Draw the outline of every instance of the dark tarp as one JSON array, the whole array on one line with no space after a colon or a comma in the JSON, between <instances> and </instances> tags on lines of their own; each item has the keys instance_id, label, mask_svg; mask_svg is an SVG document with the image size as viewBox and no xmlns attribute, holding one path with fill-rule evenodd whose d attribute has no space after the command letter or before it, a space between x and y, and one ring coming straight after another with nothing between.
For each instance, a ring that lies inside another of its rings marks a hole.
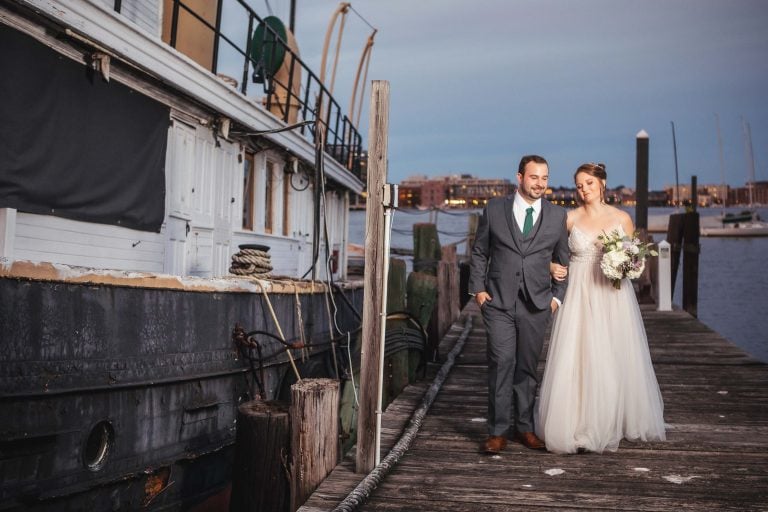
<instances>
[{"instance_id":1,"label":"dark tarp","mask_svg":"<svg viewBox=\"0 0 768 512\"><path fill-rule=\"evenodd\" d=\"M113 80L108 83L84 65L61 55L30 37L0 23L0 207L11 207L23 212L54 215L83 221L118 225L139 230L159 232L164 217L165 189L164 171L169 113L167 107Z\"/></svg>"}]
</instances>

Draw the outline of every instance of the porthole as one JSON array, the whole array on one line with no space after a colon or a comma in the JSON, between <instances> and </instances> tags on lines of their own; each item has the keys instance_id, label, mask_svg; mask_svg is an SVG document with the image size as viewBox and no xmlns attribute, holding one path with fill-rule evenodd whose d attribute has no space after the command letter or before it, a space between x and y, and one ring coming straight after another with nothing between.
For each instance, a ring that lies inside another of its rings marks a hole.
<instances>
[{"instance_id":1,"label":"porthole","mask_svg":"<svg viewBox=\"0 0 768 512\"><path fill-rule=\"evenodd\" d=\"M92 428L85 445L83 454L84 462L87 468L92 471L98 471L103 468L110 454L114 441L114 430L110 423L106 421L101 421Z\"/></svg>"}]
</instances>

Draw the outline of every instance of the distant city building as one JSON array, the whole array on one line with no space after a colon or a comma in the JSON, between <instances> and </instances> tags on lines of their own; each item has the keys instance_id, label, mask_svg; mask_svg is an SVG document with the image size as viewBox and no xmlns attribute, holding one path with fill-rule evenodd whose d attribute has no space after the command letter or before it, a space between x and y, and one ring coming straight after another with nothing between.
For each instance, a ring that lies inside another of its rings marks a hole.
<instances>
[{"instance_id":1,"label":"distant city building","mask_svg":"<svg viewBox=\"0 0 768 512\"><path fill-rule=\"evenodd\" d=\"M713 185L697 185L697 198L698 206L706 207L720 205L725 201L727 206L757 204L768 204L768 181L758 181L753 183L749 183L742 187L732 188L725 184ZM690 184L682 184L678 187L670 184L666 188L670 205L685 204L691 204L691 189Z\"/></svg>"},{"instance_id":2,"label":"distant city building","mask_svg":"<svg viewBox=\"0 0 768 512\"><path fill-rule=\"evenodd\" d=\"M545 193L545 198L554 204L566 207L574 207L578 205L576 191L574 188L560 187L555 188L549 188Z\"/></svg>"},{"instance_id":3,"label":"distant city building","mask_svg":"<svg viewBox=\"0 0 768 512\"><path fill-rule=\"evenodd\" d=\"M648 191L648 205L651 206L659 206L657 207L668 206L670 203L669 195L666 190L662 190L658 191ZM637 204L633 193L633 199L632 204Z\"/></svg>"},{"instance_id":4,"label":"distant city building","mask_svg":"<svg viewBox=\"0 0 768 512\"><path fill-rule=\"evenodd\" d=\"M565 207L575 207L579 205L577 192L575 188L559 187L548 189L544 196L553 203ZM633 206L636 204L636 195L634 190L625 186L621 186L614 189L607 189L605 195L605 200L607 204ZM668 204L668 197L666 191L649 191L648 196L648 202L650 206L664 206Z\"/></svg>"},{"instance_id":5,"label":"distant city building","mask_svg":"<svg viewBox=\"0 0 768 512\"><path fill-rule=\"evenodd\" d=\"M729 205L768 205L768 181L757 181L746 184L744 187L735 188L730 190L728 202Z\"/></svg>"},{"instance_id":6,"label":"distant city building","mask_svg":"<svg viewBox=\"0 0 768 512\"><path fill-rule=\"evenodd\" d=\"M511 194L514 190L514 185L507 179L490 179L478 178L468 174L430 178L425 176L415 176L402 181L399 186L399 206L404 207L420 207L424 208L441 207L475 208L484 206L488 200L494 197L501 197Z\"/></svg>"},{"instance_id":7,"label":"distant city building","mask_svg":"<svg viewBox=\"0 0 768 512\"><path fill-rule=\"evenodd\" d=\"M424 208L439 207L476 208L483 207L490 198L507 196L515 191L516 187L509 179L486 179L464 174L431 178L423 175L412 176L402 181L399 186L399 206L407 208ZM575 207L579 205L576 188L560 187L553 187L546 190L544 197L555 204L566 207ZM634 206L636 202L635 191L628 187L620 186L606 191L606 200L607 204ZM669 190L649 191L648 202L650 206L665 206L670 204Z\"/></svg>"},{"instance_id":8,"label":"distant city building","mask_svg":"<svg viewBox=\"0 0 768 512\"><path fill-rule=\"evenodd\" d=\"M706 184L697 186L697 198L698 206L707 207L722 204L723 200L729 195L729 189L727 185L718 185ZM690 204L692 199L691 188L690 184L682 184L678 186L667 185L666 190L670 206L685 204Z\"/></svg>"}]
</instances>

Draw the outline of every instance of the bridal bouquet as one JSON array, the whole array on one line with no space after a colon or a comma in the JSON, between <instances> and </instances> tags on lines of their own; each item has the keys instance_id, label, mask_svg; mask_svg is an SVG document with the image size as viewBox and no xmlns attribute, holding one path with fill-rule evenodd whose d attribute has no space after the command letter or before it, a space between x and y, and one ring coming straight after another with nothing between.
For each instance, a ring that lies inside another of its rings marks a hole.
<instances>
[{"instance_id":1,"label":"bridal bouquet","mask_svg":"<svg viewBox=\"0 0 768 512\"><path fill-rule=\"evenodd\" d=\"M645 260L650 255L655 257L658 253L651 248L651 244L640 242L637 231L632 237L625 235L621 235L617 229L608 234L604 233L598 237L602 244L603 255L600 262L600 266L603 273L612 283L615 289L620 289L622 279L626 277L633 279L639 278L645 268Z\"/></svg>"}]
</instances>

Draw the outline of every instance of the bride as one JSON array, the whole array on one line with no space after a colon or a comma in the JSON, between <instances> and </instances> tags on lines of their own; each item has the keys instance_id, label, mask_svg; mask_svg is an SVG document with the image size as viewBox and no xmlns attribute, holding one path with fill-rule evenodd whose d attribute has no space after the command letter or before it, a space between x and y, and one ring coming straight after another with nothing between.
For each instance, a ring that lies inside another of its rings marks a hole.
<instances>
[{"instance_id":1,"label":"bride","mask_svg":"<svg viewBox=\"0 0 768 512\"><path fill-rule=\"evenodd\" d=\"M581 206L568 213L569 248L571 252L569 283L563 303L554 322L546 366L540 391L536 434L544 440L549 451L559 453L615 451L622 438L645 441L665 439L662 399L651 362L644 326L631 282L625 279L618 291L601 272L599 263L602 253L598 235L616 230L631 236L635 230L629 214L604 203L604 197L607 175L603 164L588 163L578 167L574 177ZM552 263L552 272L556 279L564 277L567 268Z\"/></svg>"}]
</instances>

